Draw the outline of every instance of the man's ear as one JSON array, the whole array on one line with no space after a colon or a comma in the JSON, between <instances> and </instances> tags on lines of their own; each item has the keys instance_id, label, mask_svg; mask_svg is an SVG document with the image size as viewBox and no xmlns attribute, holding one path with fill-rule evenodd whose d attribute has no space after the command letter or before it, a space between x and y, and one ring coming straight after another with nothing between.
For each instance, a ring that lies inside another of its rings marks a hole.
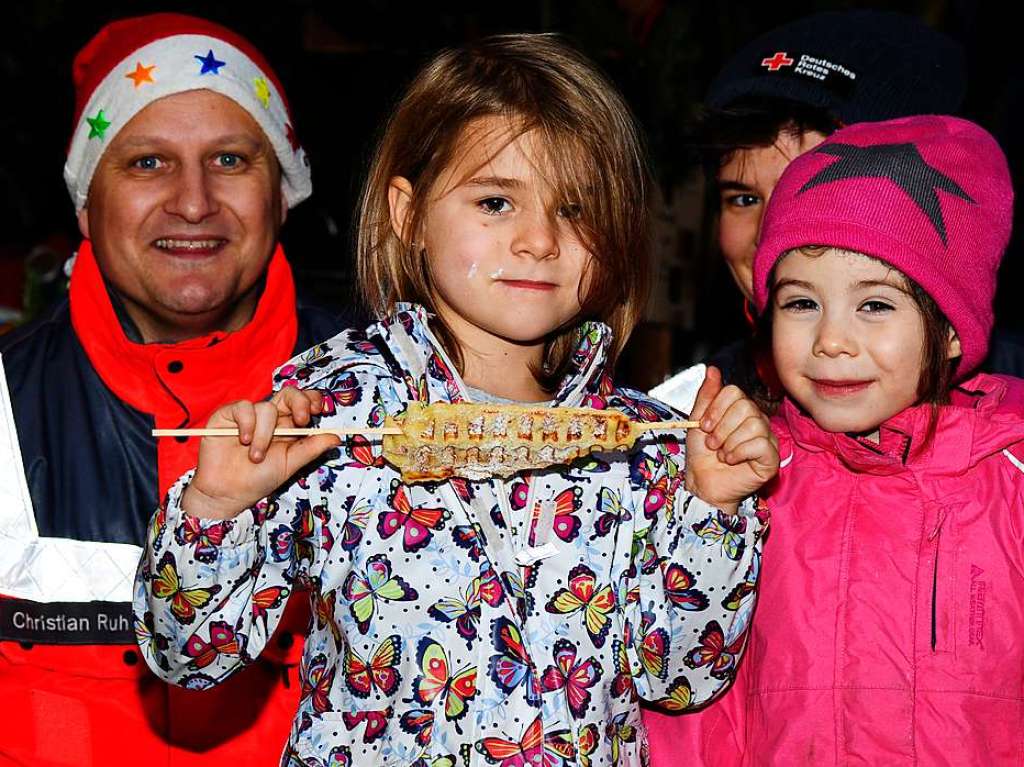
<instances>
[{"instance_id":1,"label":"man's ear","mask_svg":"<svg viewBox=\"0 0 1024 767\"><path fill-rule=\"evenodd\" d=\"M77 217L79 229L84 239L90 239L89 229L88 206L84 207L78 212Z\"/></svg>"},{"instance_id":2,"label":"man's ear","mask_svg":"<svg viewBox=\"0 0 1024 767\"><path fill-rule=\"evenodd\" d=\"M948 336L947 349L947 359L951 360L956 358L962 356L962 349L960 340L954 329L950 327Z\"/></svg>"},{"instance_id":3,"label":"man's ear","mask_svg":"<svg viewBox=\"0 0 1024 767\"><path fill-rule=\"evenodd\" d=\"M412 233L407 231L412 202L413 187L407 178L396 176L390 179L387 191L391 224L394 232L401 242L407 245L412 238Z\"/></svg>"}]
</instances>

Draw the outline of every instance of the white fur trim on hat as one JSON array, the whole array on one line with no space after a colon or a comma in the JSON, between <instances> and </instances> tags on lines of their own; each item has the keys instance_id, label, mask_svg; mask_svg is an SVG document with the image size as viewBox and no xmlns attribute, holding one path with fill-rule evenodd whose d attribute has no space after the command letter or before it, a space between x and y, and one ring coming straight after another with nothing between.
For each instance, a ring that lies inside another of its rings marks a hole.
<instances>
[{"instance_id":1,"label":"white fur trim on hat","mask_svg":"<svg viewBox=\"0 0 1024 767\"><path fill-rule=\"evenodd\" d=\"M312 188L308 158L301 146L291 146L294 139L287 109L272 79L238 48L215 37L185 34L167 37L138 48L107 74L89 99L73 137L64 170L64 178L78 212L85 206L92 177L103 153L119 130L135 115L157 99L182 92L205 89L221 94L237 103L253 117L272 144L282 169L282 191L287 207L293 207L310 195ZM133 77L140 66L149 73Z\"/></svg>"}]
</instances>

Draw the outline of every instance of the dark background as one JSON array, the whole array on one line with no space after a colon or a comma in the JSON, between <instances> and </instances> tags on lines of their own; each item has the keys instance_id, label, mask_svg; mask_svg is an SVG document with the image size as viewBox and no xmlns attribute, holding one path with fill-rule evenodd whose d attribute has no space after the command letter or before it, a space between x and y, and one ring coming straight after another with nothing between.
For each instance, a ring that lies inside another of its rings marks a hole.
<instances>
[{"instance_id":1,"label":"dark background","mask_svg":"<svg viewBox=\"0 0 1024 767\"><path fill-rule=\"evenodd\" d=\"M105 22L128 15L170 10L200 15L229 26L252 40L267 55L285 84L302 141L313 163L315 195L290 213L283 237L291 260L323 299L338 303L351 302L352 210L378 128L409 79L435 50L488 34L511 31L555 31L565 35L604 68L622 89L647 133L655 171L668 203L694 171L679 136L716 71L740 45L765 30L814 11L861 8L897 10L916 15L959 41L966 49L969 66L969 94L962 113L994 132L1008 154L1015 179L1021 179L1021 80L1015 54L1021 43L1014 25L994 3L923 1L917 2L674 2L663 0L517 0L503 3L421 2L280 0L272 5L243 2L84 3L65 0L37 0L0 11L6 38L0 54L0 303L17 303L26 255L42 243L58 254L71 253L77 242L77 227L61 174L74 105L69 71L74 54ZM672 273L694 284L685 295L697 298L685 321L660 322L669 345L660 351L676 367L744 332L740 300L714 251L712 227L697 213L698 226L673 247L685 249L688 268ZM1017 236L1004 264L997 303L998 324L1012 330L1024 330L1024 311L1017 296L1022 273ZM635 358L624 363L626 378L644 385L654 382ZM31 308L50 295L36 291ZM30 292L35 286L38 269L30 269Z\"/></svg>"}]
</instances>

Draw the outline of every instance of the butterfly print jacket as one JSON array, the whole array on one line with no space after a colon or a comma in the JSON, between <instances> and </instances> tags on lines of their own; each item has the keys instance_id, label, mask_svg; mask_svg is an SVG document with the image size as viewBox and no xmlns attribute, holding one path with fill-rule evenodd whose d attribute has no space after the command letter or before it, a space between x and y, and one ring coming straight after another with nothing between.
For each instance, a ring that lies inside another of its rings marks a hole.
<instances>
[{"instance_id":1,"label":"butterfly print jacket","mask_svg":"<svg viewBox=\"0 0 1024 767\"><path fill-rule=\"evenodd\" d=\"M764 527L749 500L730 517L687 493L683 484L683 447L670 436L640 443L631 453L600 453L570 465L518 475L512 479L407 485L381 460L379 447L356 439L269 500L231 521L200 521L182 513L179 499L191 475L183 476L154 520L136 582L135 611L149 632L139 640L148 663L163 678L195 689L215 685L257 656L296 584L310 586L315 617L300 671L302 695L282 764L307 765L613 765L640 765L647 746L638 706L640 698L678 711L707 702L729 681L741 653L754 597L753 563ZM323 390L328 409L321 423L335 427L378 426L413 402L467 400L464 386L428 329L425 310L405 305L393 319L334 337L279 369L275 383ZM638 393L613 389L604 367L608 330L600 324L582 325L572 371L554 396L554 405L616 408L641 421L677 417L664 406Z\"/></svg>"},{"instance_id":2,"label":"butterfly print jacket","mask_svg":"<svg viewBox=\"0 0 1024 767\"><path fill-rule=\"evenodd\" d=\"M690 765L883 765L895 767L942 765L1024 765L1024 520L1024 381L981 374L962 384L939 414L932 441L926 441L932 409L927 405L905 410L882 425L880 445L822 431L789 402L773 423L784 461L776 485L766 493L774 530L765 549L758 610L745 659L732 689L715 705L698 714L672 718L645 712L655 766L676 765L676 753L687 752Z\"/></svg>"}]
</instances>

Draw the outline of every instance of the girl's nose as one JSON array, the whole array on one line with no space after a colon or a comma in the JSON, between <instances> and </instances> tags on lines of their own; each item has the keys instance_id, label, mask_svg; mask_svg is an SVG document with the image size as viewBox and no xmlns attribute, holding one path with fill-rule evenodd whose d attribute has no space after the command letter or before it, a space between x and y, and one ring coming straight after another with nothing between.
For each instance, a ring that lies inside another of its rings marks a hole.
<instances>
[{"instance_id":1,"label":"girl's nose","mask_svg":"<svg viewBox=\"0 0 1024 767\"><path fill-rule=\"evenodd\" d=\"M545 211L538 211L521 216L512 245L513 251L518 255L535 258L539 260L554 257L559 254L559 227L557 221Z\"/></svg>"},{"instance_id":2,"label":"girl's nose","mask_svg":"<svg viewBox=\"0 0 1024 767\"><path fill-rule=\"evenodd\" d=\"M836 357L844 355L852 356L856 354L857 348L856 342L845 323L838 319L825 316L819 323L814 341L813 352L816 356Z\"/></svg>"}]
</instances>

